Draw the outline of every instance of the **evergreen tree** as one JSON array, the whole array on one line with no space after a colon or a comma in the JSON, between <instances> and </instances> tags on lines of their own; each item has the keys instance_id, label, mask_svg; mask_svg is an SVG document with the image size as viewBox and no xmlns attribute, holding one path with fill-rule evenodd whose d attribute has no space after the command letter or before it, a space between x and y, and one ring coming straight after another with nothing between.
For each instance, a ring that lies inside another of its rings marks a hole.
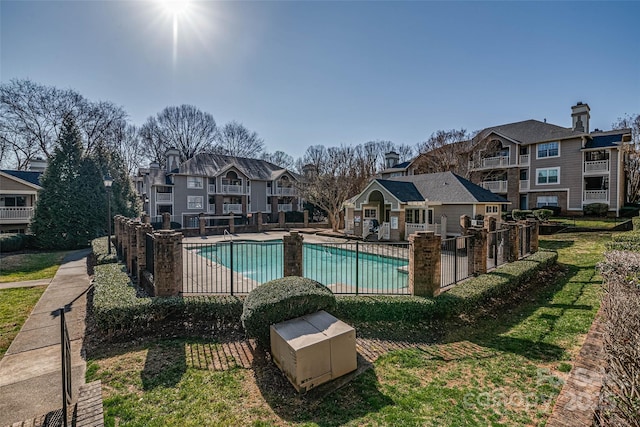
<instances>
[{"instance_id":1,"label":"evergreen tree","mask_svg":"<svg viewBox=\"0 0 640 427\"><path fill-rule=\"evenodd\" d=\"M101 148L96 150L95 161L101 172L101 176L109 175L113 180L113 184L111 190L111 210L112 218L116 215L122 215L126 217L137 217L140 213L140 199L133 185L131 178L127 173L127 169L124 161L121 155L115 151L106 149L103 145Z\"/></svg>"}]
</instances>

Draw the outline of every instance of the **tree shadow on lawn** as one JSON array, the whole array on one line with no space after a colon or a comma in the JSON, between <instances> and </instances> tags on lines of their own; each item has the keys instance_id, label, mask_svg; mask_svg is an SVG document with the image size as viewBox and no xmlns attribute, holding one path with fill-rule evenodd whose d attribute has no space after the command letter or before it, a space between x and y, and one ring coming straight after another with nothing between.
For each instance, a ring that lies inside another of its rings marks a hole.
<instances>
[{"instance_id":1,"label":"tree shadow on lawn","mask_svg":"<svg viewBox=\"0 0 640 427\"><path fill-rule=\"evenodd\" d=\"M160 386L165 387L174 387L180 382L187 369L185 348L186 344L183 340L164 340L149 344L147 354L143 371L141 373L141 377L143 388L146 391Z\"/></svg>"},{"instance_id":2,"label":"tree shadow on lawn","mask_svg":"<svg viewBox=\"0 0 640 427\"><path fill-rule=\"evenodd\" d=\"M319 386L305 393L298 393L282 372L275 364L268 353L258 347L254 352L253 370L255 381L265 401L280 418L290 422L312 422L322 427L337 426L362 417L372 412L377 412L387 406L393 405L394 401L379 390L379 383L374 367L358 353L358 373L349 379L350 374Z\"/></svg>"},{"instance_id":3,"label":"tree shadow on lawn","mask_svg":"<svg viewBox=\"0 0 640 427\"><path fill-rule=\"evenodd\" d=\"M575 240L555 240L539 239L539 248L544 250L548 250L555 251L559 249L563 249L571 247L575 244Z\"/></svg>"}]
</instances>

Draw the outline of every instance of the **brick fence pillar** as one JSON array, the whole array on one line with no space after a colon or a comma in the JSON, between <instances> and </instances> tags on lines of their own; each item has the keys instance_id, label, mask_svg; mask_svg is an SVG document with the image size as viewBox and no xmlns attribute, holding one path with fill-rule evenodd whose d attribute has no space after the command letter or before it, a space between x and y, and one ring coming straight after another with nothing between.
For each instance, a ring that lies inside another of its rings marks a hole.
<instances>
[{"instance_id":1,"label":"brick fence pillar","mask_svg":"<svg viewBox=\"0 0 640 427\"><path fill-rule=\"evenodd\" d=\"M123 217L120 221L120 228L121 238L120 251L121 249L120 256L121 260L126 264L129 245L129 237L127 223L127 219Z\"/></svg>"},{"instance_id":2,"label":"brick fence pillar","mask_svg":"<svg viewBox=\"0 0 640 427\"><path fill-rule=\"evenodd\" d=\"M262 212L257 212L256 216L257 230L259 232L261 232L263 223Z\"/></svg>"},{"instance_id":3,"label":"brick fence pillar","mask_svg":"<svg viewBox=\"0 0 640 427\"><path fill-rule=\"evenodd\" d=\"M164 212L162 215L162 230L170 230L171 228L171 216L168 212Z\"/></svg>"},{"instance_id":4,"label":"brick fence pillar","mask_svg":"<svg viewBox=\"0 0 640 427\"><path fill-rule=\"evenodd\" d=\"M461 215L460 217L460 221L461 235L464 235L463 236L468 234L468 231L471 226L471 218L467 215Z\"/></svg>"},{"instance_id":5,"label":"brick fence pillar","mask_svg":"<svg viewBox=\"0 0 640 427\"><path fill-rule=\"evenodd\" d=\"M283 228L285 225L285 212L283 211L279 211L278 215L279 215L278 219L279 225L279 227Z\"/></svg>"},{"instance_id":6,"label":"brick fence pillar","mask_svg":"<svg viewBox=\"0 0 640 427\"><path fill-rule=\"evenodd\" d=\"M531 226L530 245L530 253L532 254L538 251L539 249L539 222L537 221L528 221L527 224Z\"/></svg>"},{"instance_id":7,"label":"brick fence pillar","mask_svg":"<svg viewBox=\"0 0 640 427\"><path fill-rule=\"evenodd\" d=\"M171 230L162 230L154 233L154 296L177 296L182 290L183 274L182 251L182 234Z\"/></svg>"},{"instance_id":8,"label":"brick fence pillar","mask_svg":"<svg viewBox=\"0 0 640 427\"><path fill-rule=\"evenodd\" d=\"M136 226L138 223L132 220L128 220L126 224L126 228L128 236L127 255L125 260L128 272L130 276L135 276L137 273L137 269L136 265L137 261L137 237Z\"/></svg>"},{"instance_id":9,"label":"brick fence pillar","mask_svg":"<svg viewBox=\"0 0 640 427\"><path fill-rule=\"evenodd\" d=\"M235 233L235 221L234 214L232 211L229 216L229 231L232 235L233 234Z\"/></svg>"},{"instance_id":10,"label":"brick fence pillar","mask_svg":"<svg viewBox=\"0 0 640 427\"><path fill-rule=\"evenodd\" d=\"M120 215L116 215L114 218L114 226L115 248L119 257L122 253L122 242L123 238L122 225L123 220L124 222L124 217Z\"/></svg>"},{"instance_id":11,"label":"brick fence pillar","mask_svg":"<svg viewBox=\"0 0 640 427\"><path fill-rule=\"evenodd\" d=\"M303 213L303 218L304 228L308 228L309 224L309 214L308 210L304 210Z\"/></svg>"},{"instance_id":12,"label":"brick fence pillar","mask_svg":"<svg viewBox=\"0 0 640 427\"><path fill-rule=\"evenodd\" d=\"M136 239L137 245L136 249L137 255L137 269L136 274L137 282L140 286L141 282L142 274L146 269L146 238L147 234L152 234L153 230L151 225L147 223L136 224Z\"/></svg>"},{"instance_id":13,"label":"brick fence pillar","mask_svg":"<svg viewBox=\"0 0 640 427\"><path fill-rule=\"evenodd\" d=\"M470 228L467 233L471 236L469 240L470 246L468 250L470 256L469 263L469 267L474 274L483 274L487 272L487 239L488 233L486 229L480 228Z\"/></svg>"},{"instance_id":14,"label":"brick fence pillar","mask_svg":"<svg viewBox=\"0 0 640 427\"><path fill-rule=\"evenodd\" d=\"M519 230L521 225L517 223L508 223L509 231L509 235L508 244L509 250L508 262L514 262L519 259L520 239L520 235Z\"/></svg>"},{"instance_id":15,"label":"brick fence pillar","mask_svg":"<svg viewBox=\"0 0 640 427\"><path fill-rule=\"evenodd\" d=\"M148 214L144 213L141 216L141 223L146 224L150 224L150 216Z\"/></svg>"},{"instance_id":16,"label":"brick fence pillar","mask_svg":"<svg viewBox=\"0 0 640 427\"><path fill-rule=\"evenodd\" d=\"M205 236L206 234L206 220L204 217L204 213L200 213L198 216L199 220L199 232L200 236Z\"/></svg>"},{"instance_id":17,"label":"brick fence pillar","mask_svg":"<svg viewBox=\"0 0 640 427\"><path fill-rule=\"evenodd\" d=\"M489 232L496 231L497 227L497 222L496 218L492 216L489 216L485 218L485 227Z\"/></svg>"},{"instance_id":18,"label":"brick fence pillar","mask_svg":"<svg viewBox=\"0 0 640 427\"><path fill-rule=\"evenodd\" d=\"M303 236L297 232L293 231L288 235L283 236L283 248L284 260L283 265L284 269L283 274L285 276L303 276Z\"/></svg>"},{"instance_id":19,"label":"brick fence pillar","mask_svg":"<svg viewBox=\"0 0 640 427\"><path fill-rule=\"evenodd\" d=\"M408 285L410 294L417 296L436 296L440 293L441 273L441 260L440 256L441 240L441 236L436 236L434 232L419 231L409 236L409 266Z\"/></svg>"}]
</instances>

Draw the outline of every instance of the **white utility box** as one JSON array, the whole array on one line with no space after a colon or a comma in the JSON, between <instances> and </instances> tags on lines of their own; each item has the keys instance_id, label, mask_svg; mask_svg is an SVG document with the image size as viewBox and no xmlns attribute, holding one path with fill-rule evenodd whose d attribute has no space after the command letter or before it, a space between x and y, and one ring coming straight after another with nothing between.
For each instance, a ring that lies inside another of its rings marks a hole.
<instances>
[{"instance_id":1,"label":"white utility box","mask_svg":"<svg viewBox=\"0 0 640 427\"><path fill-rule=\"evenodd\" d=\"M297 391L303 392L357 369L356 342L355 329L324 311L314 313L270 326L270 336L271 352L274 362L285 374Z\"/></svg>"}]
</instances>

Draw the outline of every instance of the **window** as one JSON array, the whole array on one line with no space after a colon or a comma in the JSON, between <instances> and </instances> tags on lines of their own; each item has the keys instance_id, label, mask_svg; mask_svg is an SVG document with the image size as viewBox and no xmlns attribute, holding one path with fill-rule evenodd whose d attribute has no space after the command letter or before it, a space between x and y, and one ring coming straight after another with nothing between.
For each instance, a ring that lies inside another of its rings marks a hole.
<instances>
[{"instance_id":1,"label":"window","mask_svg":"<svg viewBox=\"0 0 640 427\"><path fill-rule=\"evenodd\" d=\"M421 222L420 215L420 210L414 209L408 209L404 211L406 216L405 220L406 223L413 224L424 223L424 213Z\"/></svg>"},{"instance_id":2,"label":"window","mask_svg":"<svg viewBox=\"0 0 640 427\"><path fill-rule=\"evenodd\" d=\"M190 209L203 209L203 197L201 196L187 196L187 208Z\"/></svg>"},{"instance_id":3,"label":"window","mask_svg":"<svg viewBox=\"0 0 640 427\"><path fill-rule=\"evenodd\" d=\"M536 170L537 178L536 182L538 185L557 184L559 183L559 177L560 167L555 168L539 169Z\"/></svg>"},{"instance_id":4,"label":"window","mask_svg":"<svg viewBox=\"0 0 640 427\"><path fill-rule=\"evenodd\" d=\"M432 209L428 209L427 212L427 223L430 224L434 224L434 210Z\"/></svg>"},{"instance_id":5,"label":"window","mask_svg":"<svg viewBox=\"0 0 640 427\"><path fill-rule=\"evenodd\" d=\"M377 217L377 209L364 209L364 218L367 219L376 219Z\"/></svg>"},{"instance_id":6,"label":"window","mask_svg":"<svg viewBox=\"0 0 640 427\"><path fill-rule=\"evenodd\" d=\"M203 188L203 181L202 177L198 177L188 176L187 179L187 188L198 189L199 189Z\"/></svg>"},{"instance_id":7,"label":"window","mask_svg":"<svg viewBox=\"0 0 640 427\"><path fill-rule=\"evenodd\" d=\"M499 211L499 209L498 205L487 205L485 208L485 213L487 214L491 214L498 213Z\"/></svg>"},{"instance_id":8,"label":"window","mask_svg":"<svg viewBox=\"0 0 640 427\"><path fill-rule=\"evenodd\" d=\"M559 155L559 142L550 142L548 143L541 143L537 145L537 158L558 157Z\"/></svg>"},{"instance_id":9,"label":"window","mask_svg":"<svg viewBox=\"0 0 640 427\"><path fill-rule=\"evenodd\" d=\"M555 207L559 206L558 203L558 196L538 196L537 199L537 207L540 208L546 206L555 206Z\"/></svg>"}]
</instances>

